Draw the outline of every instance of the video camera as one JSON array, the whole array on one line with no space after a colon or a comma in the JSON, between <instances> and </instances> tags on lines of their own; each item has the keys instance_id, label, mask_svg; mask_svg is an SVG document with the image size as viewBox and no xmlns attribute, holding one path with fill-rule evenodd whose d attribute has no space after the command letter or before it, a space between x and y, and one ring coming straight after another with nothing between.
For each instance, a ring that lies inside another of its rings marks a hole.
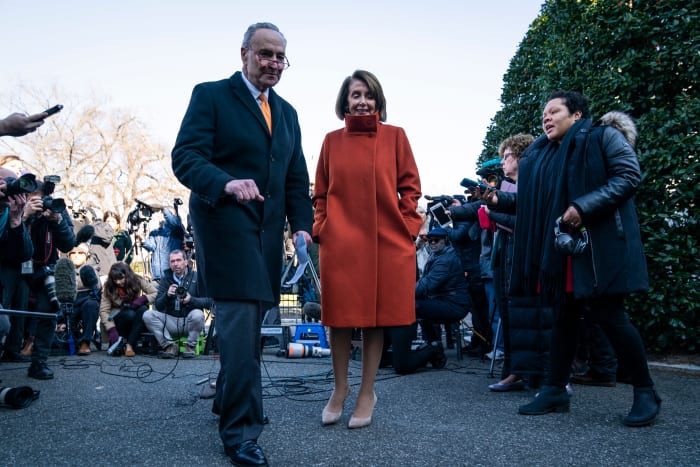
<instances>
[{"instance_id":1,"label":"video camera","mask_svg":"<svg viewBox=\"0 0 700 467\"><path fill-rule=\"evenodd\" d=\"M464 177L460 183L460 185L468 189L473 189L477 187L483 192L494 187L497 185L490 186L485 184L481 182L475 181ZM496 182L497 184L497 179Z\"/></svg>"},{"instance_id":2,"label":"video camera","mask_svg":"<svg viewBox=\"0 0 700 467\"><path fill-rule=\"evenodd\" d=\"M55 185L61 181L60 175L48 175L43 177L43 183L41 187L43 210L50 210L55 213L62 213L67 207L63 198L53 198L52 195L55 189Z\"/></svg>"},{"instance_id":3,"label":"video camera","mask_svg":"<svg viewBox=\"0 0 700 467\"><path fill-rule=\"evenodd\" d=\"M440 195L436 196L424 195L425 199L429 200L428 208L430 208L436 204L442 204L446 208L452 205L455 200L457 200L463 204L467 201L465 196L460 194L449 196L451 195Z\"/></svg>"},{"instance_id":4,"label":"video camera","mask_svg":"<svg viewBox=\"0 0 700 467\"><path fill-rule=\"evenodd\" d=\"M7 185L6 192L6 196L12 196L25 193L32 193L38 191L38 186L35 175L27 173L18 178L12 177L7 177L4 179Z\"/></svg>"},{"instance_id":5,"label":"video camera","mask_svg":"<svg viewBox=\"0 0 700 467\"><path fill-rule=\"evenodd\" d=\"M135 208L128 214L127 219L129 226L129 232L131 233L135 232L139 224L144 223L148 223L152 217L156 209L146 203L135 198L137 204Z\"/></svg>"}]
</instances>

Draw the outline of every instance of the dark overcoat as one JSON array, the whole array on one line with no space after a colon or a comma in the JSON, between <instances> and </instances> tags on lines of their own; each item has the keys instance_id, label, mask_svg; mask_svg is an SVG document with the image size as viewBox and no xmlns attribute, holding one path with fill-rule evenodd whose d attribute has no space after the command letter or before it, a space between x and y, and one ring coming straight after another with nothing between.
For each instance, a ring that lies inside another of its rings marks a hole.
<instances>
[{"instance_id":1,"label":"dark overcoat","mask_svg":"<svg viewBox=\"0 0 700 467\"><path fill-rule=\"evenodd\" d=\"M313 219L309 190L309 177L301 145L301 137L297 114L291 105L270 89L268 99L272 116L272 135L268 129L259 107L243 80L239 71L228 79L199 84L195 87L172 153L172 167L177 178L192 191L189 206L194 229L198 272L200 276L201 295L222 300L248 300L278 303L283 253L283 232L286 214L293 232L300 230L310 232ZM253 179L265 201L241 204L223 193L226 183L232 179Z\"/></svg>"}]
</instances>

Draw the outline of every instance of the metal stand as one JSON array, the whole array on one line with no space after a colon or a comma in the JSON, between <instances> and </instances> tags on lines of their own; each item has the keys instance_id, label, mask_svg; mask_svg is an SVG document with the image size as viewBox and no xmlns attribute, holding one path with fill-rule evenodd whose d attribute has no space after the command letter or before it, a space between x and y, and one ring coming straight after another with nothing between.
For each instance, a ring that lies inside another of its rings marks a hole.
<instances>
[{"instance_id":1,"label":"metal stand","mask_svg":"<svg viewBox=\"0 0 700 467\"><path fill-rule=\"evenodd\" d=\"M496 333L494 337L494 341L491 360L489 373L489 377L494 377L494 368L495 364L498 339L502 330L502 319L499 318Z\"/></svg>"},{"instance_id":2,"label":"metal stand","mask_svg":"<svg viewBox=\"0 0 700 467\"><path fill-rule=\"evenodd\" d=\"M13 316L36 317L41 318L51 318L55 319L58 318L59 313L49 313L29 311L5 309L0 307L0 314L3 314Z\"/></svg>"}]
</instances>

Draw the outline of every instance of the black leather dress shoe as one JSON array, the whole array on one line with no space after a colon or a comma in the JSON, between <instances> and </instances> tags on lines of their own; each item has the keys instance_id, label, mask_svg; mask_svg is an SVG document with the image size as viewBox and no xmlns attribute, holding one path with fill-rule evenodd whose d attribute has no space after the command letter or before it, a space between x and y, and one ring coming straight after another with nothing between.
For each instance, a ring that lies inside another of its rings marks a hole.
<instances>
[{"instance_id":1,"label":"black leather dress shoe","mask_svg":"<svg viewBox=\"0 0 700 467\"><path fill-rule=\"evenodd\" d=\"M37 379L44 380L53 379L54 375L52 371L48 368L45 362L32 362L28 370L28 376L32 378Z\"/></svg>"},{"instance_id":2,"label":"black leather dress shoe","mask_svg":"<svg viewBox=\"0 0 700 467\"><path fill-rule=\"evenodd\" d=\"M266 466L267 462L266 458L262 450L255 440L248 440L225 451L232 463L237 466Z\"/></svg>"}]
</instances>

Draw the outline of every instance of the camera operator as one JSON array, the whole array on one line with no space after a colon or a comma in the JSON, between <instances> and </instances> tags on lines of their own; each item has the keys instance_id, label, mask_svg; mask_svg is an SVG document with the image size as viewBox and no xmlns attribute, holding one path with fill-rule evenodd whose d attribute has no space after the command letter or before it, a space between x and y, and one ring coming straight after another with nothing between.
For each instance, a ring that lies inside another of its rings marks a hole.
<instances>
[{"instance_id":1,"label":"camera operator","mask_svg":"<svg viewBox=\"0 0 700 467\"><path fill-rule=\"evenodd\" d=\"M146 240L143 244L143 248L151 252L151 275L153 280L158 281L162 278L164 271L169 268L169 253L176 249L182 249L185 235L185 229L179 216L175 214L168 208L162 208L162 218L157 229L152 230Z\"/></svg>"},{"instance_id":2,"label":"camera operator","mask_svg":"<svg viewBox=\"0 0 700 467\"><path fill-rule=\"evenodd\" d=\"M66 253L73 248L75 241L71 219L62 200L50 198L55 178L47 176L44 183L38 181L39 191L30 194L25 206L23 219L29 230L34 250L32 259L22 264L22 273L29 287L31 295L35 298L37 311L54 314L58 309L58 300L56 296L55 284L51 280L59 251ZM38 379L53 379L53 373L46 365L57 322L55 316L45 318L37 318L34 345L32 353L32 361L27 376Z\"/></svg>"},{"instance_id":3,"label":"camera operator","mask_svg":"<svg viewBox=\"0 0 700 467\"><path fill-rule=\"evenodd\" d=\"M495 223L493 229L489 226L485 227L481 225L481 220L486 217L485 222L489 223L481 200L476 199L459 206L449 206L449 211L453 222L472 222L479 226L480 242L480 249L470 250L469 257L470 270L465 272L474 308L472 318L475 334L469 346L463 350L472 355L483 355L491 351L493 332L490 321L494 318L496 304L491 263L491 256ZM499 159L493 159L484 163L480 169L476 172L481 182L495 188L499 188L503 178L503 172ZM463 180L462 185L467 187Z\"/></svg>"},{"instance_id":4,"label":"camera operator","mask_svg":"<svg viewBox=\"0 0 700 467\"><path fill-rule=\"evenodd\" d=\"M19 265L31 258L33 251L33 245L22 220L27 197L26 193L20 193L14 194L10 187L15 179L13 172L5 168L0 168L0 280L3 286L2 308L10 308L14 305L18 305L15 298L15 290L22 290L24 286L19 275ZM0 314L0 343L4 342L5 338L10 332L10 320L8 316ZM9 356L11 360L20 359L19 348L10 350L15 353ZM26 306L26 291L25 295L25 301L19 305ZM21 347L21 342L17 345Z\"/></svg>"},{"instance_id":5,"label":"camera operator","mask_svg":"<svg viewBox=\"0 0 700 467\"><path fill-rule=\"evenodd\" d=\"M204 327L205 316L202 308L211 308L212 302L211 298L200 297L196 274L188 265L185 252L179 249L170 252L169 257L170 268L166 269L160 281L154 309L149 310L144 313L143 320L146 327L153 334L163 350L160 354L160 358L173 358L178 355L179 347L174 340L183 336L187 336L183 358L194 358L198 338Z\"/></svg>"}]
</instances>

